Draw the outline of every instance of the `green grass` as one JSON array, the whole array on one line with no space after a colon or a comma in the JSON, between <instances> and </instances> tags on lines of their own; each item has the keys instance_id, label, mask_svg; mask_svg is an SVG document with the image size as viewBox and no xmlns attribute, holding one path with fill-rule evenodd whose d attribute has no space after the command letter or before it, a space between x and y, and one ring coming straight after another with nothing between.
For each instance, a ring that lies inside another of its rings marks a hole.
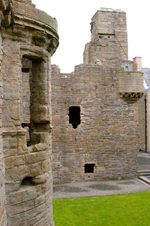
<instances>
[{"instance_id":1,"label":"green grass","mask_svg":"<svg viewBox=\"0 0 150 226\"><path fill-rule=\"evenodd\" d=\"M111 196L95 197L78 198L70 199L57 199L53 200L53 206L55 226L113 226L150 226L150 190L145 192L131 194Z\"/></svg>"}]
</instances>

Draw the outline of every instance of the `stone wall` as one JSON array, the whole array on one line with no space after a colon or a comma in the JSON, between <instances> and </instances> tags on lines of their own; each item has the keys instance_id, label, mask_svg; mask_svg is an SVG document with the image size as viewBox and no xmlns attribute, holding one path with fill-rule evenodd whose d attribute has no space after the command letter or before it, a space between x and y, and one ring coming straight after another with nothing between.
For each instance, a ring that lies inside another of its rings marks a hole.
<instances>
[{"instance_id":1,"label":"stone wall","mask_svg":"<svg viewBox=\"0 0 150 226\"><path fill-rule=\"evenodd\" d=\"M139 150L138 139L138 126L137 122L138 106L138 101L132 101L132 99L125 100L121 95L120 99L119 84L120 74L118 74L114 71L105 70L99 66L86 66L82 65L77 67L74 74L56 74L57 67L56 69L53 65L53 73L55 74L52 80L53 93L52 97L53 101L52 105L53 115L53 170L54 183L58 183L104 179L129 178L135 177L137 167L136 163L137 151ZM80 123L75 129L69 121L69 107L76 106L80 107ZM85 164L95 164L94 169L94 173L85 173ZM136 76L140 79L141 73ZM132 77L132 73L130 73L130 77Z\"/></svg>"},{"instance_id":2,"label":"stone wall","mask_svg":"<svg viewBox=\"0 0 150 226\"><path fill-rule=\"evenodd\" d=\"M149 117L150 119L150 92L148 92L146 96L147 102L147 135L146 133L147 137L147 152L150 152L150 122Z\"/></svg>"},{"instance_id":3,"label":"stone wall","mask_svg":"<svg viewBox=\"0 0 150 226\"><path fill-rule=\"evenodd\" d=\"M139 142L139 152L140 150L145 151L146 147L145 142L146 142L145 135L146 130L145 125L146 127L145 122L145 115L146 117L145 112L145 95L143 95L143 97L139 100L138 109L138 122L139 140L138 138ZM148 114L147 116L147 120L149 118Z\"/></svg>"},{"instance_id":4,"label":"stone wall","mask_svg":"<svg viewBox=\"0 0 150 226\"><path fill-rule=\"evenodd\" d=\"M2 125L2 115L3 93L3 75L2 70L3 52L3 45L2 34L3 26L5 18L4 12L7 8L8 4L8 0L4 1L0 0L0 224L1 226L5 226L7 225L6 208L6 204L5 187L5 167L4 156L3 143L2 134L3 130Z\"/></svg>"},{"instance_id":5,"label":"stone wall","mask_svg":"<svg viewBox=\"0 0 150 226\"><path fill-rule=\"evenodd\" d=\"M0 173L2 180L2 184L0 188L0 194L3 198L0 202L0 211L1 209L0 221L6 224L5 211L5 198L6 200L7 225L13 226L32 225L42 225L46 226L53 225L52 206L52 183L51 154L52 150L51 143L51 79L50 71L51 63L51 56L55 51L58 45L57 25L56 20L50 17L42 11L37 10L30 0L21 1L17 0L13 0L11 5L8 3L2 19L3 28L1 34L1 48L3 48L3 55L0 54L1 78L1 82L2 90L0 89L2 100L2 113L0 118L2 122L2 129L3 141L0 143L4 146L0 150Z\"/></svg>"},{"instance_id":6,"label":"stone wall","mask_svg":"<svg viewBox=\"0 0 150 226\"><path fill-rule=\"evenodd\" d=\"M0 33L0 224L1 226L5 226L7 223L6 214L6 210L5 205L6 207L5 198L5 173L4 156L2 144L2 111L3 93L3 79L1 71L2 57L2 43L1 30Z\"/></svg>"},{"instance_id":7,"label":"stone wall","mask_svg":"<svg viewBox=\"0 0 150 226\"><path fill-rule=\"evenodd\" d=\"M53 65L52 70L52 109L53 131L53 171L54 183L60 183L80 181L98 180L103 179L111 179L132 178L136 176L137 164L137 153L139 149L138 116L138 111L139 101L142 96L144 91L143 84L143 74L135 70L137 66L132 62L127 60L127 43L126 22L125 13L121 11L102 9L96 13L92 20L92 39L88 46L89 52L86 44L84 55L85 60L83 65L76 66L74 72L69 74L62 74L57 66ZM101 37L97 40L98 35L107 35L107 45L101 45L102 38L106 43L106 37ZM96 55L97 63L93 60ZM120 37L120 41L118 44L118 37ZM113 40L110 39L113 34Z\"/></svg>"}]
</instances>

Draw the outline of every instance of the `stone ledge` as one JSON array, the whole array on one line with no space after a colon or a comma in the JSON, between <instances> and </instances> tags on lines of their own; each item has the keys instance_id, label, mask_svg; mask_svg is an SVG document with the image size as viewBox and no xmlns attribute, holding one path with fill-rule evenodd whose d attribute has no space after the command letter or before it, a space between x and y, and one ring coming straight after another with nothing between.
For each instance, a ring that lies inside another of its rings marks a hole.
<instances>
[{"instance_id":1,"label":"stone ledge","mask_svg":"<svg viewBox=\"0 0 150 226\"><path fill-rule=\"evenodd\" d=\"M29 18L24 16L19 15L15 15L14 18L14 23L18 25L22 25L27 27L36 29L37 30L44 31L49 34L52 35L52 34L56 36L57 39L58 37L57 30L55 26L52 25L54 24L46 24L41 21L38 21L33 18Z\"/></svg>"},{"instance_id":2,"label":"stone ledge","mask_svg":"<svg viewBox=\"0 0 150 226\"><path fill-rule=\"evenodd\" d=\"M22 130L16 130L18 131L14 130L3 130L2 133L3 136L13 136L20 135L25 136L26 135L26 131Z\"/></svg>"},{"instance_id":3,"label":"stone ledge","mask_svg":"<svg viewBox=\"0 0 150 226\"><path fill-rule=\"evenodd\" d=\"M14 0L12 10L13 8L14 19L16 18L23 19L23 21L26 20L32 21L36 22L36 23L41 25L42 24L49 27L50 28L56 33L57 33L57 22L55 18L53 18L43 11L40 10L35 8L34 4L27 5L25 2L21 2L15 1Z\"/></svg>"}]
</instances>

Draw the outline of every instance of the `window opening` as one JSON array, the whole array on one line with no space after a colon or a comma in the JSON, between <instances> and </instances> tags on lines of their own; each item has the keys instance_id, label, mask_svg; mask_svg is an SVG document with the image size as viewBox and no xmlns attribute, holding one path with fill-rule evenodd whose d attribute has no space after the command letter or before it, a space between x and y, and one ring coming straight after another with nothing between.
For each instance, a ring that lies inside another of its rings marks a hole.
<instances>
[{"instance_id":1,"label":"window opening","mask_svg":"<svg viewBox=\"0 0 150 226\"><path fill-rule=\"evenodd\" d=\"M27 73L31 72L30 71L30 68L22 68L22 72Z\"/></svg>"},{"instance_id":2,"label":"window opening","mask_svg":"<svg viewBox=\"0 0 150 226\"><path fill-rule=\"evenodd\" d=\"M69 123L72 124L72 125L75 130L81 122L80 117L80 107L76 106L73 106L69 107Z\"/></svg>"},{"instance_id":3,"label":"window opening","mask_svg":"<svg viewBox=\"0 0 150 226\"><path fill-rule=\"evenodd\" d=\"M85 173L94 173L94 170L95 164L86 164L84 165L85 169Z\"/></svg>"},{"instance_id":4,"label":"window opening","mask_svg":"<svg viewBox=\"0 0 150 226\"><path fill-rule=\"evenodd\" d=\"M26 177L22 180L21 185L33 185L31 186L35 185L34 180L33 182L34 177Z\"/></svg>"},{"instance_id":5,"label":"window opening","mask_svg":"<svg viewBox=\"0 0 150 226\"><path fill-rule=\"evenodd\" d=\"M21 124L22 128L24 128L26 130L26 134L27 146L30 146L30 123L23 123Z\"/></svg>"}]
</instances>

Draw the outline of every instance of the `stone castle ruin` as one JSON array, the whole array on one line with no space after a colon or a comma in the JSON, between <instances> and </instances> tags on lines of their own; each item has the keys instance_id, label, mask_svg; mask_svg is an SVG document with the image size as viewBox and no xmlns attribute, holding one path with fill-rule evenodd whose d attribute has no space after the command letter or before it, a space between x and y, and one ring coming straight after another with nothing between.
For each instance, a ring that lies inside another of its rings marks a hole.
<instances>
[{"instance_id":1,"label":"stone castle ruin","mask_svg":"<svg viewBox=\"0 0 150 226\"><path fill-rule=\"evenodd\" d=\"M62 74L57 66L52 66L52 108L53 132L52 140L53 148L53 175L54 183L58 183L107 179L132 178L136 176L137 166L137 152L140 148L139 145L139 124L138 126L140 100L143 95L143 74L137 71L136 64L128 59L128 46L126 24L126 14L122 11L102 8L96 12L91 21L91 41L85 47L83 64L75 67L75 72L68 74Z\"/></svg>"},{"instance_id":2,"label":"stone castle ruin","mask_svg":"<svg viewBox=\"0 0 150 226\"><path fill-rule=\"evenodd\" d=\"M137 71L134 63L128 60L128 48L126 26L126 14L121 10L103 9L96 12L91 23L91 42L86 45L84 55L84 64L75 67L75 72L68 74L62 74L57 66L52 66L52 79L51 75L51 58L58 45L57 21L35 7L31 0L0 0L0 111L0 226L54 226L52 214L52 164L54 182L58 183L116 178L131 178L136 176L137 162L136 164L138 145L138 114L139 100L143 94L143 74Z\"/></svg>"}]
</instances>

